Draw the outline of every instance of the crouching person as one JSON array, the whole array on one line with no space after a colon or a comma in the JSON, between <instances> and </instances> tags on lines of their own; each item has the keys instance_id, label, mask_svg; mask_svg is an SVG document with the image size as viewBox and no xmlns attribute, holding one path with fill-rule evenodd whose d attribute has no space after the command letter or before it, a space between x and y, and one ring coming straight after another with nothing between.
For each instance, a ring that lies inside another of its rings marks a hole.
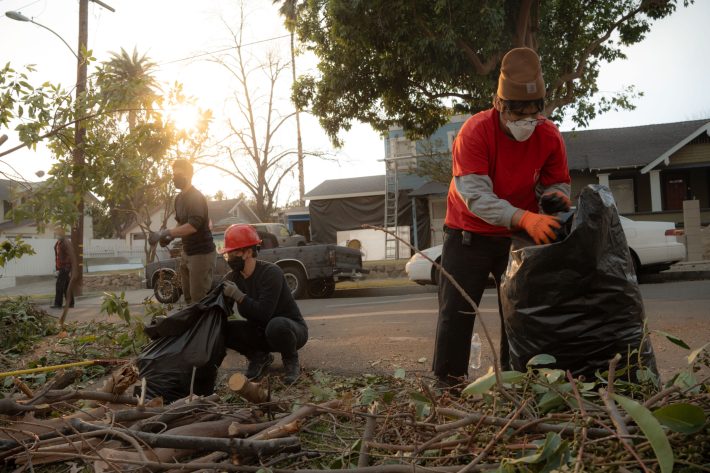
<instances>
[{"instance_id":1,"label":"crouching person","mask_svg":"<svg viewBox=\"0 0 710 473\"><path fill-rule=\"evenodd\" d=\"M280 352L285 372L284 383L291 384L296 381L300 372L298 350L306 344L308 337L308 328L286 282L283 272L277 265L256 259L261 241L254 227L246 224L234 224L225 231L225 247L220 250L232 271L225 276L222 283L224 295L234 300L239 313L245 320L232 320L228 322L226 345L244 355L248 360L247 378L254 379L259 378L274 360L273 352Z\"/></svg>"}]
</instances>

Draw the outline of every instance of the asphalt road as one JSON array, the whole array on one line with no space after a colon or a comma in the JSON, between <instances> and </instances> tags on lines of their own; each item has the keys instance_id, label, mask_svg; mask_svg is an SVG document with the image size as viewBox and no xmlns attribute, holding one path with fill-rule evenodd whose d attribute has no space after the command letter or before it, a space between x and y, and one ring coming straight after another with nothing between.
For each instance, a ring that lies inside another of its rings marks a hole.
<instances>
[{"instance_id":1,"label":"asphalt road","mask_svg":"<svg viewBox=\"0 0 710 473\"><path fill-rule=\"evenodd\" d=\"M344 374L375 373L392 374L398 368L404 368L407 373L431 376L431 364L437 315L437 301L434 287L404 286L400 287L338 290L333 298L325 300L304 300L298 302L310 328L310 340L301 353L302 366L309 369L319 369ZM710 280L641 285L645 308L650 329L669 332L681 338L693 349L710 341ZM676 346L653 332L651 338L663 379L684 365L688 351ZM483 297L480 310L497 347L499 334L499 322L495 289L487 289ZM470 376L483 374L492 361L490 347L486 344L478 320L475 325L483 340L482 368ZM229 371L246 367L242 358L231 352L222 367ZM273 370L280 368L280 360L274 364Z\"/></svg>"}]
</instances>

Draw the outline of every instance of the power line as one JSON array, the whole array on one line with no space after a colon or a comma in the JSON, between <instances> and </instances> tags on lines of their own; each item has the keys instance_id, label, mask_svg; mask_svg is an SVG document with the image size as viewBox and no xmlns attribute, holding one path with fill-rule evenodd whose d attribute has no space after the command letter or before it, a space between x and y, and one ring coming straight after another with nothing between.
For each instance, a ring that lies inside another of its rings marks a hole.
<instances>
[{"instance_id":1,"label":"power line","mask_svg":"<svg viewBox=\"0 0 710 473\"><path fill-rule=\"evenodd\" d=\"M182 58L164 62L158 63L158 66L189 60L218 53L223 52L234 49L236 47L232 46L212 51L198 54ZM255 41L248 43L243 44L239 47L244 47L266 42L281 39L290 37L290 34L283 35L260 40Z\"/></svg>"}]
</instances>

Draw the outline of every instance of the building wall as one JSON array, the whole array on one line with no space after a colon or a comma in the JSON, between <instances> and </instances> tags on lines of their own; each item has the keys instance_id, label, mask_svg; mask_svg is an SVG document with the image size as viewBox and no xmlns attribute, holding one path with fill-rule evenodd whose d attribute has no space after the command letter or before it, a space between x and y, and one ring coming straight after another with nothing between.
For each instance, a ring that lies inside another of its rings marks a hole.
<instances>
[{"instance_id":1,"label":"building wall","mask_svg":"<svg viewBox=\"0 0 710 473\"><path fill-rule=\"evenodd\" d=\"M419 140L413 143L409 140L407 140L403 129L399 127L394 127L390 128L388 135L384 140L385 152L385 156L388 158L399 156L416 155L426 155L443 153L448 154L451 150L451 145L458 131L470 115L456 115L451 118L449 122L445 124L438 129L428 138Z\"/></svg>"},{"instance_id":2,"label":"building wall","mask_svg":"<svg viewBox=\"0 0 710 473\"><path fill-rule=\"evenodd\" d=\"M692 143L685 146L672 155L669 160L671 166L681 164L710 163L710 143Z\"/></svg>"},{"instance_id":3,"label":"building wall","mask_svg":"<svg viewBox=\"0 0 710 473\"><path fill-rule=\"evenodd\" d=\"M578 171L570 171L571 179L571 196L573 200L577 197L583 188L590 184L598 184L598 178L596 174L592 174L588 172Z\"/></svg>"}]
</instances>

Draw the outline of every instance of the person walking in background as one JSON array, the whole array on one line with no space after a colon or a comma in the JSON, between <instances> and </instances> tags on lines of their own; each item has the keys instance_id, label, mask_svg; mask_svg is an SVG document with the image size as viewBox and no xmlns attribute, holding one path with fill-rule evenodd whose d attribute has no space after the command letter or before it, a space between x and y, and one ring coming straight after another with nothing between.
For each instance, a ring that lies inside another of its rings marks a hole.
<instances>
[{"instance_id":1,"label":"person walking in background","mask_svg":"<svg viewBox=\"0 0 710 473\"><path fill-rule=\"evenodd\" d=\"M67 291L71 277L72 264L71 257L71 251L69 247L71 241L67 238L63 228L57 228L55 231L55 237L57 240L54 245L56 280L54 304L50 307L57 309L63 307L63 302L66 295L70 307L74 307L73 295L71 296L67 295Z\"/></svg>"},{"instance_id":2,"label":"person walking in background","mask_svg":"<svg viewBox=\"0 0 710 473\"><path fill-rule=\"evenodd\" d=\"M182 251L179 267L183 293L187 304L196 303L208 293L212 285L216 254L216 250L211 231L206 197L192 185L193 167L189 161L180 158L173 163L173 182L176 188L181 191L175 199L175 219L179 225L171 229L165 229L160 232L152 232L149 237L149 242L153 245L159 243L163 246L167 246L174 238L182 238Z\"/></svg>"},{"instance_id":3,"label":"person walking in background","mask_svg":"<svg viewBox=\"0 0 710 473\"><path fill-rule=\"evenodd\" d=\"M551 242L560 223L553 217L539 213L538 197L545 194L554 195L569 207L570 181L565 146L559 130L553 123L542 116L546 92L540 61L536 52L528 48L516 48L508 52L502 60L497 90L491 109L478 113L465 122L454 141L452 151L452 178L448 194L441 265L465 290L475 303L479 304L490 273L499 287L501 277L507 266L512 233L524 229L538 245ZM447 278L441 277L439 288L439 311L433 363L433 370L439 384L446 386L458 384L467 374L474 318L471 307ZM504 370L509 366L508 342L501 312L500 362Z\"/></svg>"}]
</instances>

